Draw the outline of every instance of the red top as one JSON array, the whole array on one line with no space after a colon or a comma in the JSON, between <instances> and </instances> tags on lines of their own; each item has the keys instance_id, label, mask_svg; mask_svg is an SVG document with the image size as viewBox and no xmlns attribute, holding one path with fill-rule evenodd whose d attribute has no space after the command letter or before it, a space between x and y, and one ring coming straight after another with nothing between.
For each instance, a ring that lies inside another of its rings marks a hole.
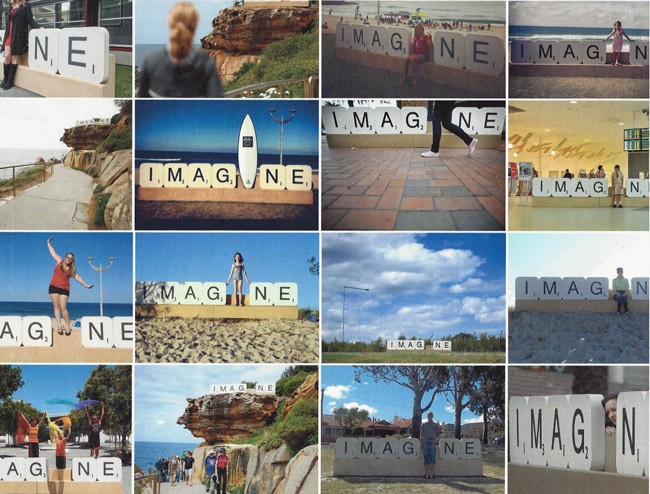
<instances>
[{"instance_id":1,"label":"red top","mask_svg":"<svg viewBox=\"0 0 650 494\"><path fill-rule=\"evenodd\" d=\"M15 13L16 9L17 8L11 8L9 18L9 32L6 39L5 38L4 45L7 46L11 46L12 35L13 31L13 17Z\"/></svg>"},{"instance_id":2,"label":"red top","mask_svg":"<svg viewBox=\"0 0 650 494\"><path fill-rule=\"evenodd\" d=\"M217 468L227 468L228 461L228 457L225 455L219 455L217 458Z\"/></svg>"},{"instance_id":3,"label":"red top","mask_svg":"<svg viewBox=\"0 0 650 494\"><path fill-rule=\"evenodd\" d=\"M429 51L427 40L429 40L432 38L426 34L419 38L413 38L414 48L414 53L419 54L428 55Z\"/></svg>"},{"instance_id":4,"label":"red top","mask_svg":"<svg viewBox=\"0 0 650 494\"><path fill-rule=\"evenodd\" d=\"M60 440L56 442L56 449L55 456L66 456L66 447L67 441L63 439Z\"/></svg>"},{"instance_id":5,"label":"red top","mask_svg":"<svg viewBox=\"0 0 650 494\"><path fill-rule=\"evenodd\" d=\"M52 278L50 284L55 287L66 290L70 291L70 276L69 272L62 271L60 268L62 262L58 262L55 267Z\"/></svg>"}]
</instances>

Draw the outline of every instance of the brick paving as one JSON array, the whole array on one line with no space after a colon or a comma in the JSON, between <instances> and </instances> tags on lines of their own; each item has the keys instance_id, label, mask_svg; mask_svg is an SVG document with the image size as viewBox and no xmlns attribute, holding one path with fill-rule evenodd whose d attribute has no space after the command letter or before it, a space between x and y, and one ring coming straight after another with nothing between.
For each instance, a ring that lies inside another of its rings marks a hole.
<instances>
[{"instance_id":1,"label":"brick paving","mask_svg":"<svg viewBox=\"0 0 650 494\"><path fill-rule=\"evenodd\" d=\"M440 158L430 159L422 158L419 154L429 149L399 148L329 148L324 138L322 149L322 230L383 230L446 231L450 230L479 231L505 230L505 152L492 149L479 149L476 155L468 158L466 149L442 149Z\"/></svg>"}]
</instances>

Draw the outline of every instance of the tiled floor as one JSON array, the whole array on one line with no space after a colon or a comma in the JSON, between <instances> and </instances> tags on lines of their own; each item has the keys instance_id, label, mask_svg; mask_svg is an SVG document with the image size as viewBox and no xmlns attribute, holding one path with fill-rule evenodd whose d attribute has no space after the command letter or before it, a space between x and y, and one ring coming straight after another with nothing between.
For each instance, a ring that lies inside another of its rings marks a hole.
<instances>
[{"instance_id":1,"label":"tiled floor","mask_svg":"<svg viewBox=\"0 0 650 494\"><path fill-rule=\"evenodd\" d=\"M413 230L417 231L462 230L478 231L505 230L505 176L504 153L493 149L479 149L476 155L469 158L466 149L442 149L440 158L431 159L423 158L419 155L429 149L397 148L372 148L366 149L330 148L323 139L322 156L322 230Z\"/></svg>"},{"instance_id":2,"label":"tiled floor","mask_svg":"<svg viewBox=\"0 0 650 494\"><path fill-rule=\"evenodd\" d=\"M611 231L649 231L649 211L647 207L626 207L619 209L607 207L594 208L544 207L532 207L526 197L510 196L508 204L509 213L508 220L508 227L510 231Z\"/></svg>"}]
</instances>

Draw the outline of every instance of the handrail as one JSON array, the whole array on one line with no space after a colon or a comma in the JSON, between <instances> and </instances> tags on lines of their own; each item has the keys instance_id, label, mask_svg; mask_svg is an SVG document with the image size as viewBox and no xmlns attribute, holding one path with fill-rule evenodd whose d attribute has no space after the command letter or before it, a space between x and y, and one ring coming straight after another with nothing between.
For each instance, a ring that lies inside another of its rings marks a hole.
<instances>
[{"instance_id":1,"label":"handrail","mask_svg":"<svg viewBox=\"0 0 650 494\"><path fill-rule=\"evenodd\" d=\"M141 474L143 475L134 479L134 484L139 485L143 488L151 483L152 489L151 494L160 494L161 489L161 485L158 481L158 475L161 473L154 469L149 468L149 474ZM151 473L152 469L155 473Z\"/></svg>"},{"instance_id":2,"label":"handrail","mask_svg":"<svg viewBox=\"0 0 650 494\"><path fill-rule=\"evenodd\" d=\"M285 99L285 85L295 83L304 83L304 98L314 98L319 78L318 76L311 76L307 78L302 78L264 82L251 85L229 91L224 94L225 97L233 97L241 95L246 95L257 90L275 86L279 86L280 97Z\"/></svg>"},{"instance_id":3,"label":"handrail","mask_svg":"<svg viewBox=\"0 0 650 494\"><path fill-rule=\"evenodd\" d=\"M43 184L47 178L47 167L50 166L51 176L53 173L53 169L54 163L45 162L43 163L35 163L19 165L1 166L0 170L12 169L12 195L16 197L16 168L20 168L38 166L43 165ZM1 180L7 180L5 179L0 179Z\"/></svg>"}]
</instances>

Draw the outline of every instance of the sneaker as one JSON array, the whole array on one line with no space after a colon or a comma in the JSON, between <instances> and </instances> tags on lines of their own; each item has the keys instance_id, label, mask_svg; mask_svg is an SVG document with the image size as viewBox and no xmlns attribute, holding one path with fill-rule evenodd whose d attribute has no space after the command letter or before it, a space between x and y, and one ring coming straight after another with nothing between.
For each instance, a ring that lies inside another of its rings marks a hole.
<instances>
[{"instance_id":1,"label":"sneaker","mask_svg":"<svg viewBox=\"0 0 650 494\"><path fill-rule=\"evenodd\" d=\"M614 203L612 207L615 208L618 206L615 204Z\"/></svg>"},{"instance_id":2,"label":"sneaker","mask_svg":"<svg viewBox=\"0 0 650 494\"><path fill-rule=\"evenodd\" d=\"M624 207L620 204L617 206L620 208Z\"/></svg>"},{"instance_id":3,"label":"sneaker","mask_svg":"<svg viewBox=\"0 0 650 494\"><path fill-rule=\"evenodd\" d=\"M473 139L469 145L468 146L468 156L472 156L474 154L478 141L478 139Z\"/></svg>"},{"instance_id":4,"label":"sneaker","mask_svg":"<svg viewBox=\"0 0 650 494\"><path fill-rule=\"evenodd\" d=\"M420 156L427 158L436 158L440 157L440 153L438 152L428 151L420 154L422 155Z\"/></svg>"}]
</instances>

